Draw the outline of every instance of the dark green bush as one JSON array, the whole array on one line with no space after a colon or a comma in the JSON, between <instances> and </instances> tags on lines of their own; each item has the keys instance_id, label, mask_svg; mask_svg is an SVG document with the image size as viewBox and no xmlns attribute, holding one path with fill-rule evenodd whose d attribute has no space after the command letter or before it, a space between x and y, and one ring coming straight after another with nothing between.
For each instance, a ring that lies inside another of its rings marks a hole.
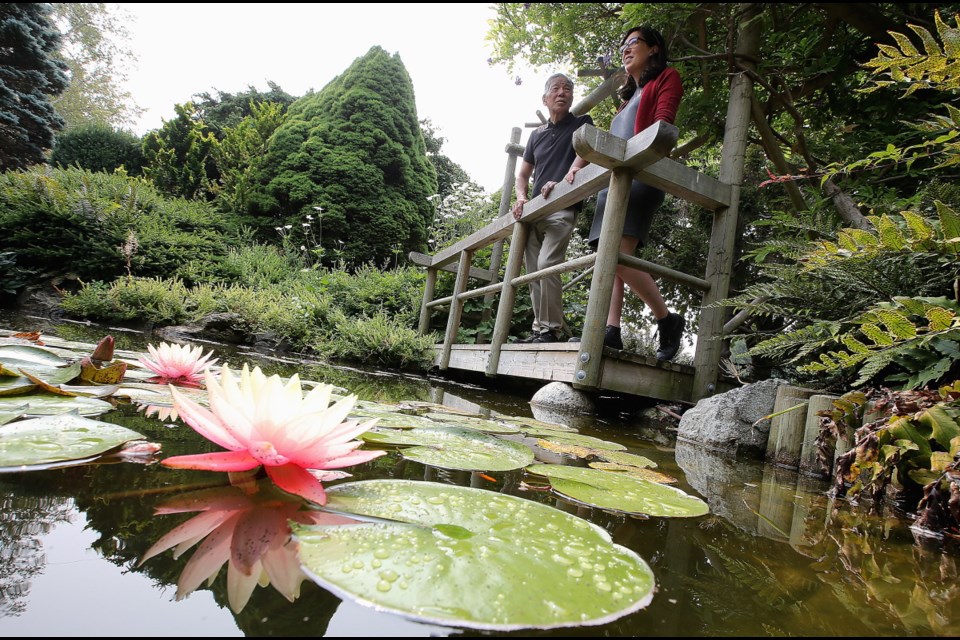
<instances>
[{"instance_id":1,"label":"dark green bush","mask_svg":"<svg viewBox=\"0 0 960 640\"><path fill-rule=\"evenodd\" d=\"M75 168L57 169L35 167L23 172L8 172L0 176L0 251L16 251L21 268L33 270L46 277L71 273L85 281L110 281L122 275L164 278L186 276L180 269L197 270L196 262L215 263L225 255L231 242L226 219L209 205L177 199L165 199L145 180L116 174L96 173Z\"/></svg>"},{"instance_id":2,"label":"dark green bush","mask_svg":"<svg viewBox=\"0 0 960 640\"><path fill-rule=\"evenodd\" d=\"M135 134L121 130L115 130L107 124L95 123L75 127L60 133L56 138L50 161L53 165L61 168L76 167L94 172L104 172L111 173L122 167L129 176L142 176L143 156L141 148L141 141Z\"/></svg>"}]
</instances>

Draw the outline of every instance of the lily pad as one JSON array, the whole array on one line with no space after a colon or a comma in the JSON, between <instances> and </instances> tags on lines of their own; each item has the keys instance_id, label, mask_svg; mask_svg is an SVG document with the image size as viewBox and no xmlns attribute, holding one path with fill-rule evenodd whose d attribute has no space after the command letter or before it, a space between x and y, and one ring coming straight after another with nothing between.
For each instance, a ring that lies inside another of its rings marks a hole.
<instances>
[{"instance_id":1,"label":"lily pad","mask_svg":"<svg viewBox=\"0 0 960 640\"><path fill-rule=\"evenodd\" d=\"M439 427L434 429L413 429L401 431L369 431L360 436L363 440L380 444L415 445L401 451L404 458L440 468L475 471L503 471L524 468L535 460L531 449L522 444L497 438L481 432L453 427Z\"/></svg>"},{"instance_id":2,"label":"lily pad","mask_svg":"<svg viewBox=\"0 0 960 640\"><path fill-rule=\"evenodd\" d=\"M596 451L595 455L608 462L623 465L646 468L656 468L658 465L653 461L646 457L621 451Z\"/></svg>"},{"instance_id":3,"label":"lily pad","mask_svg":"<svg viewBox=\"0 0 960 640\"><path fill-rule=\"evenodd\" d=\"M660 484L675 484L679 481L672 476L647 468L630 465L624 465L616 463L604 462L592 462L587 465L591 468L607 471L620 473L634 477L643 479Z\"/></svg>"},{"instance_id":4,"label":"lily pad","mask_svg":"<svg viewBox=\"0 0 960 640\"><path fill-rule=\"evenodd\" d=\"M585 459L596 455L597 450L593 448L570 444L558 443L538 438L537 445L542 448L549 451L578 458Z\"/></svg>"},{"instance_id":5,"label":"lily pad","mask_svg":"<svg viewBox=\"0 0 960 640\"><path fill-rule=\"evenodd\" d=\"M519 428L500 422L486 419L475 416L469 416L444 413L430 412L423 416L444 425L473 429L487 433L500 434L515 434L520 432Z\"/></svg>"},{"instance_id":6,"label":"lily pad","mask_svg":"<svg viewBox=\"0 0 960 640\"><path fill-rule=\"evenodd\" d=\"M80 363L76 362L66 367L55 369L49 369L33 371L22 368L20 370L25 377L38 386L41 390L58 395L74 395L70 392L62 389L58 386L71 381L78 377L81 369Z\"/></svg>"},{"instance_id":7,"label":"lily pad","mask_svg":"<svg viewBox=\"0 0 960 640\"><path fill-rule=\"evenodd\" d=\"M67 360L47 349L29 345L18 345L0 345L0 360L5 363L15 361L21 363L16 366L37 366L54 368L63 366L69 363Z\"/></svg>"},{"instance_id":8,"label":"lily pad","mask_svg":"<svg viewBox=\"0 0 960 640\"><path fill-rule=\"evenodd\" d=\"M98 415L114 409L111 403L98 399L78 396L74 397L61 396L43 393L31 395L26 398L20 396L8 398L0 396L0 411L12 406L20 405L26 402L28 408L22 413L29 417L34 417L54 415L75 411L81 415L86 416Z\"/></svg>"},{"instance_id":9,"label":"lily pad","mask_svg":"<svg viewBox=\"0 0 960 640\"><path fill-rule=\"evenodd\" d=\"M18 396L31 393L38 387L28 379L22 376L16 377L0 377L0 398L7 396Z\"/></svg>"},{"instance_id":10,"label":"lily pad","mask_svg":"<svg viewBox=\"0 0 960 640\"><path fill-rule=\"evenodd\" d=\"M577 432L576 428L567 425L547 422L528 417L520 416L508 416L504 415L499 418L509 423L520 425L522 431L527 432L532 428L546 429L550 431Z\"/></svg>"},{"instance_id":11,"label":"lily pad","mask_svg":"<svg viewBox=\"0 0 960 640\"><path fill-rule=\"evenodd\" d=\"M350 417L367 418L378 418L377 426L394 429L433 428L437 428L441 425L429 419L414 415L404 414L396 412L379 410L372 410L368 408L363 408L359 409L355 407L350 413Z\"/></svg>"},{"instance_id":12,"label":"lily pad","mask_svg":"<svg viewBox=\"0 0 960 640\"><path fill-rule=\"evenodd\" d=\"M528 467L527 471L548 477L553 488L557 492L582 503L601 508L635 514L660 517L697 517L709 513L709 507L705 502L676 488L618 473L589 468L539 464Z\"/></svg>"},{"instance_id":13,"label":"lily pad","mask_svg":"<svg viewBox=\"0 0 960 640\"><path fill-rule=\"evenodd\" d=\"M131 441L145 438L141 434L117 425L84 418L74 413L13 422L0 428L0 471L21 471L25 467L68 461L87 461L90 457L100 455Z\"/></svg>"},{"instance_id":14,"label":"lily pad","mask_svg":"<svg viewBox=\"0 0 960 640\"><path fill-rule=\"evenodd\" d=\"M618 443L603 440L595 437L577 433L544 433L540 436L549 441L562 444L567 444L604 450L615 451L621 451L626 449L627 447Z\"/></svg>"},{"instance_id":15,"label":"lily pad","mask_svg":"<svg viewBox=\"0 0 960 640\"><path fill-rule=\"evenodd\" d=\"M604 624L645 607L652 600L655 580L649 565L632 551L613 543L608 532L580 518L543 504L513 496L472 488L402 480L374 480L337 485L328 490L328 510L391 520L334 526L291 524L305 573L324 588L364 604L420 621L493 631L555 628Z\"/></svg>"},{"instance_id":16,"label":"lily pad","mask_svg":"<svg viewBox=\"0 0 960 640\"><path fill-rule=\"evenodd\" d=\"M28 404L24 402L3 407L0 407L0 426L23 416Z\"/></svg>"}]
</instances>

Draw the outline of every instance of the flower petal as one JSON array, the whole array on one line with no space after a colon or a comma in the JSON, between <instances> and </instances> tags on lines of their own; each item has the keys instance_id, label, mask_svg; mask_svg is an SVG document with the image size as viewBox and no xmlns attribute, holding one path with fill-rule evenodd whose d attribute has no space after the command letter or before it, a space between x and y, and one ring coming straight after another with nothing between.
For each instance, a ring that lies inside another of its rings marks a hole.
<instances>
[{"instance_id":1,"label":"flower petal","mask_svg":"<svg viewBox=\"0 0 960 640\"><path fill-rule=\"evenodd\" d=\"M257 507L244 512L238 521L231 545L231 564L246 575L251 575L253 568L272 544L275 538L280 537L286 538L289 533L289 528L286 517L277 509L270 507Z\"/></svg>"},{"instance_id":2,"label":"flower petal","mask_svg":"<svg viewBox=\"0 0 960 640\"><path fill-rule=\"evenodd\" d=\"M363 450L354 452L331 460L323 461L322 466L314 467L320 469L335 469L358 464L364 463L386 454L388 452L381 450Z\"/></svg>"},{"instance_id":3,"label":"flower petal","mask_svg":"<svg viewBox=\"0 0 960 640\"><path fill-rule=\"evenodd\" d=\"M293 464L265 467L268 475L278 487L288 492L305 498L322 506L326 503L326 494L320 481L313 476L303 468Z\"/></svg>"},{"instance_id":4,"label":"flower petal","mask_svg":"<svg viewBox=\"0 0 960 640\"><path fill-rule=\"evenodd\" d=\"M181 599L191 593L203 583L203 581L216 574L229 557L230 551L230 544L239 514L233 514L224 523L209 534L200 545L185 566L178 581L177 599Z\"/></svg>"},{"instance_id":5,"label":"flower petal","mask_svg":"<svg viewBox=\"0 0 960 640\"><path fill-rule=\"evenodd\" d=\"M150 558L190 539L198 540L204 537L237 512L233 511L214 511L202 513L176 527L163 536L146 551L137 566L141 565Z\"/></svg>"},{"instance_id":6,"label":"flower petal","mask_svg":"<svg viewBox=\"0 0 960 640\"><path fill-rule=\"evenodd\" d=\"M227 449L236 450L245 449L244 445L236 439L215 414L182 394L173 386L169 385L174 401L174 406L181 418L198 433L209 440Z\"/></svg>"},{"instance_id":7,"label":"flower petal","mask_svg":"<svg viewBox=\"0 0 960 640\"><path fill-rule=\"evenodd\" d=\"M260 465L258 461L250 455L249 451L222 452L177 456L162 460L160 464L172 468L217 471L244 471L252 469Z\"/></svg>"}]
</instances>

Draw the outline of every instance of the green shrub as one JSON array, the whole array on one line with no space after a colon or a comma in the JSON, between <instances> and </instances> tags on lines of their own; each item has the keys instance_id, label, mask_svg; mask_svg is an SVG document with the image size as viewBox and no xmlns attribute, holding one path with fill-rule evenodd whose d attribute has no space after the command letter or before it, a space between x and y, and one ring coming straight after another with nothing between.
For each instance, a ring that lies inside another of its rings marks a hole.
<instances>
[{"instance_id":1,"label":"green shrub","mask_svg":"<svg viewBox=\"0 0 960 640\"><path fill-rule=\"evenodd\" d=\"M16 295L20 289L28 283L31 272L17 266L17 253L10 251L0 251L0 294Z\"/></svg>"},{"instance_id":2,"label":"green shrub","mask_svg":"<svg viewBox=\"0 0 960 640\"><path fill-rule=\"evenodd\" d=\"M129 175L138 176L142 174L143 157L140 139L132 133L115 129L104 123L94 123L74 127L60 133L56 138L50 160L51 164L60 168L77 167L94 172L104 172L111 173L121 168Z\"/></svg>"},{"instance_id":3,"label":"green shrub","mask_svg":"<svg viewBox=\"0 0 960 640\"><path fill-rule=\"evenodd\" d=\"M63 310L71 314L103 321L128 321L138 319L148 320L163 325L176 324L188 319L186 310L189 293L185 285L177 279L168 280L141 278L121 278L109 285L99 281L85 284L77 293L68 293L61 303Z\"/></svg>"},{"instance_id":4,"label":"green shrub","mask_svg":"<svg viewBox=\"0 0 960 640\"><path fill-rule=\"evenodd\" d=\"M182 277L181 268L189 264L191 271L197 271L196 261L217 263L231 243L225 218L210 206L202 203L165 199L145 180L116 174L94 173L78 169L55 169L35 167L27 171L0 174L0 251L17 251L20 267L48 276L72 274L84 281L109 281L124 275L167 278Z\"/></svg>"},{"instance_id":5,"label":"green shrub","mask_svg":"<svg viewBox=\"0 0 960 640\"><path fill-rule=\"evenodd\" d=\"M324 356L341 360L393 368L426 370L432 366L434 345L439 337L435 335L420 335L417 331L379 313L370 318L349 318L342 315L337 316L335 325L324 341L313 345L314 350Z\"/></svg>"},{"instance_id":6,"label":"green shrub","mask_svg":"<svg viewBox=\"0 0 960 640\"><path fill-rule=\"evenodd\" d=\"M362 317L371 318L379 314L384 314L405 326L414 327L418 319L426 275L420 268L410 267L388 270L365 264L352 273L342 270L326 270L304 275L306 279L331 297L332 302L348 317Z\"/></svg>"}]
</instances>

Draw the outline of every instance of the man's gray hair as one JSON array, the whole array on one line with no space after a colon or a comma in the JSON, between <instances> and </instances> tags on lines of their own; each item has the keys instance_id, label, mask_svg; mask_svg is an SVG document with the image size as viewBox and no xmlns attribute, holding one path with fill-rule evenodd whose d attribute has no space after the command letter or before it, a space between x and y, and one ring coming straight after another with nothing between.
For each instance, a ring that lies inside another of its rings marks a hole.
<instances>
[{"instance_id":1,"label":"man's gray hair","mask_svg":"<svg viewBox=\"0 0 960 640\"><path fill-rule=\"evenodd\" d=\"M568 86L572 89L574 86L574 82L566 75L562 73L555 73L548 78L544 86L544 96L549 92L551 84L553 84L555 80L559 79L563 79Z\"/></svg>"}]
</instances>

